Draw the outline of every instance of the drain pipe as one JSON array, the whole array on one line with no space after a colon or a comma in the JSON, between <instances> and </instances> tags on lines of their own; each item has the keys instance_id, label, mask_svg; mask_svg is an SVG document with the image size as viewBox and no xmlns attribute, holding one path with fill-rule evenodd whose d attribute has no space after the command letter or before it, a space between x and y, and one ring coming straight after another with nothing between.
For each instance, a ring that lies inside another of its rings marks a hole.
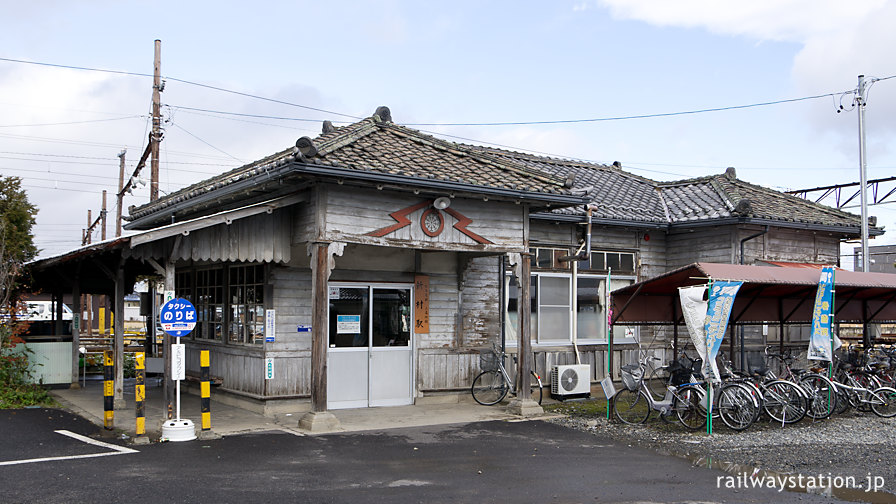
<instances>
[{"instance_id":1,"label":"drain pipe","mask_svg":"<svg viewBox=\"0 0 896 504\"><path fill-rule=\"evenodd\" d=\"M577 344L577 336L578 328L577 319L578 303L577 299L578 289L577 279L578 273L578 260L590 260L591 250L592 220L592 212L596 207L591 203L586 206L587 224L585 242L576 252L572 258L572 309L573 313L572 322L572 340L577 364L581 364L580 354Z\"/></svg>"},{"instance_id":2,"label":"drain pipe","mask_svg":"<svg viewBox=\"0 0 896 504\"><path fill-rule=\"evenodd\" d=\"M761 236L767 234L770 226L766 225L763 231L758 232L745 238L740 240L740 253L739 264L744 265L744 248L746 242ZM738 329L740 340L740 370L745 372L745 352L744 329L742 324ZM783 334L780 335L783 342Z\"/></svg>"}]
</instances>

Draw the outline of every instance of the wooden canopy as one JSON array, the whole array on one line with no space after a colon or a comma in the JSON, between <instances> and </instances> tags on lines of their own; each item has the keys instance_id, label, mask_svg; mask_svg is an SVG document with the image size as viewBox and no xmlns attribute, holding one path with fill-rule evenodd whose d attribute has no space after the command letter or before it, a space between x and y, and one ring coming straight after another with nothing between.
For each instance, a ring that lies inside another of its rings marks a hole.
<instances>
[{"instance_id":1,"label":"wooden canopy","mask_svg":"<svg viewBox=\"0 0 896 504\"><path fill-rule=\"evenodd\" d=\"M760 324L773 323L782 324L805 324L811 321L813 305L820 276L820 268L740 265L709 263L695 263L612 292L612 323L627 325L659 325L683 323L677 288L707 283L707 279L740 281L744 282L736 297L730 319L731 323ZM834 318L836 322L857 323L880 323L896 321L896 274L854 272L836 268L835 275Z\"/></svg>"}]
</instances>

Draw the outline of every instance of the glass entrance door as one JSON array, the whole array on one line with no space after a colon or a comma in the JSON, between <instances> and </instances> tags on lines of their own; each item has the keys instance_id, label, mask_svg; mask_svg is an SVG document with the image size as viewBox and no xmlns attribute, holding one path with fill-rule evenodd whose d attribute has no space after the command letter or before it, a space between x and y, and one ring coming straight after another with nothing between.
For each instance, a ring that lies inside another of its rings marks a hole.
<instances>
[{"instance_id":1,"label":"glass entrance door","mask_svg":"<svg viewBox=\"0 0 896 504\"><path fill-rule=\"evenodd\" d=\"M413 330L412 291L410 286L346 285L331 284L329 291L329 343L327 380L328 408L332 409L413 404L413 399Z\"/></svg>"}]
</instances>

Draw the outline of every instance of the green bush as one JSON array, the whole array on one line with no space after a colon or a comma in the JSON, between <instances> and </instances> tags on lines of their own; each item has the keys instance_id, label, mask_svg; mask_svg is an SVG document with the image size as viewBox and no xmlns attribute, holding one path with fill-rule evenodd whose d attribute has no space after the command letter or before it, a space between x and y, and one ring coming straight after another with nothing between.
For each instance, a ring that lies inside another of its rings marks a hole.
<instances>
[{"instance_id":1,"label":"green bush","mask_svg":"<svg viewBox=\"0 0 896 504\"><path fill-rule=\"evenodd\" d=\"M18 352L14 350L15 344L20 341L12 335L9 327L5 324L0 324L0 375L0 409L21 408L27 406L51 406L56 404L43 385L31 383L31 375L29 369L29 352Z\"/></svg>"}]
</instances>

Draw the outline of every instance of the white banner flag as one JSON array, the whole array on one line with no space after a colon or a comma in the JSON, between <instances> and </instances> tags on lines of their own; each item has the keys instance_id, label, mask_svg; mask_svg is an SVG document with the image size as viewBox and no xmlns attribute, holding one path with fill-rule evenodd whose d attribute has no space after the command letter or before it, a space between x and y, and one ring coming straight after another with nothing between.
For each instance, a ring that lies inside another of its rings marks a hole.
<instances>
[{"instance_id":1,"label":"white banner flag","mask_svg":"<svg viewBox=\"0 0 896 504\"><path fill-rule=\"evenodd\" d=\"M691 287L679 288L679 290L682 312L691 340L695 347L701 359L706 360L706 351L705 324L708 302L704 297L707 288L705 284Z\"/></svg>"}]
</instances>

